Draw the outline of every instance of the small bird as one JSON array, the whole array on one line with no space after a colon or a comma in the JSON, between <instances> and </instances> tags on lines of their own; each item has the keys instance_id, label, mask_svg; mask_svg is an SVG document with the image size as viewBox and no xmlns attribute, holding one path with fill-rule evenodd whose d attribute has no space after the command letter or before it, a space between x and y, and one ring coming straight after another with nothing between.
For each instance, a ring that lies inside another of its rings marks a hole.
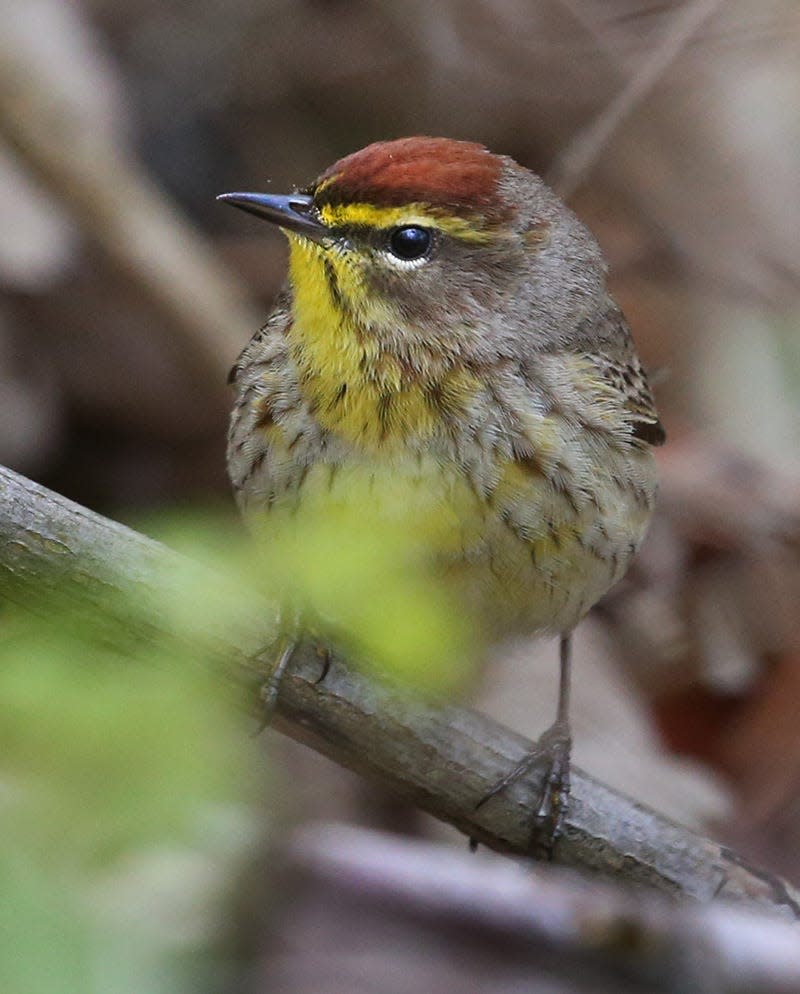
<instances>
[{"instance_id":1,"label":"small bird","mask_svg":"<svg viewBox=\"0 0 800 994\"><path fill-rule=\"evenodd\" d=\"M641 543L653 510L657 484L653 450L665 436L625 319L606 287L606 266L594 237L536 174L478 144L436 137L410 137L373 144L334 163L310 186L295 194L227 193L218 198L279 226L290 241L289 278L267 322L246 347L230 373L236 392L227 452L229 472L239 505L248 516L334 494L349 467L386 475L430 496L449 514L441 558L443 574L458 578L465 611L473 612L494 636L547 633L559 635L561 676L557 721L540 739L536 751L498 784L480 803L519 778L545 752L551 771L538 814L551 820L555 838L563 821L569 786L570 634L581 617L626 572ZM285 653L276 669L276 681L288 658Z\"/></svg>"}]
</instances>

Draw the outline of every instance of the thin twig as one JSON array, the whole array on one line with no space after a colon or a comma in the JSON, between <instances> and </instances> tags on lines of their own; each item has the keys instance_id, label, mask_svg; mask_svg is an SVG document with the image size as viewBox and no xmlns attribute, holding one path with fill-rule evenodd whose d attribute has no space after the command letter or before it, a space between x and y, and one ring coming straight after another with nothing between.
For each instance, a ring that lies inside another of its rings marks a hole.
<instances>
[{"instance_id":1,"label":"thin twig","mask_svg":"<svg viewBox=\"0 0 800 994\"><path fill-rule=\"evenodd\" d=\"M22 53L0 39L0 135L39 183L70 213L79 226L94 237L113 265L134 280L143 296L165 317L165 331L182 340L187 364L203 377L206 398L223 395L224 383L230 364L259 323L247 304L247 293L235 277L225 271L201 236L182 218L174 205L156 188L124 148L113 145L106 135L73 106L69 97L48 87Z\"/></svg>"},{"instance_id":2,"label":"thin twig","mask_svg":"<svg viewBox=\"0 0 800 994\"><path fill-rule=\"evenodd\" d=\"M592 122L575 136L557 158L547 176L548 183L565 199L571 197L583 181L620 125L648 95L704 23L720 7L720 0L694 0L681 7L660 42L642 61L612 101L607 104Z\"/></svg>"}]
</instances>

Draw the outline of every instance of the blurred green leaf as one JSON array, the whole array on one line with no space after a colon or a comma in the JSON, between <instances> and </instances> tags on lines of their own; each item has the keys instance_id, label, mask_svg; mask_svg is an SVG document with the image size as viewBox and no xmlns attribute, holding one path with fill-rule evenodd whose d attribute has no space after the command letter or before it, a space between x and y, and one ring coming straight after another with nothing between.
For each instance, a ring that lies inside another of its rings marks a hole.
<instances>
[{"instance_id":1,"label":"blurred green leaf","mask_svg":"<svg viewBox=\"0 0 800 994\"><path fill-rule=\"evenodd\" d=\"M72 994L92 991L92 933L87 916L82 915L45 867L20 845L6 841L0 851L0 988L5 994Z\"/></svg>"},{"instance_id":2,"label":"blurred green leaf","mask_svg":"<svg viewBox=\"0 0 800 994\"><path fill-rule=\"evenodd\" d=\"M197 989L197 959L208 954L224 915L209 909L224 898L232 876L252 841L264 769L247 720L210 661L214 650L191 632L197 613L198 580L190 568L173 604L157 603L132 595L124 613L132 619L131 632L158 629L147 621L152 610L174 622L175 636L156 644L132 637L124 648L112 648L100 641L91 621L78 622L63 606L53 602L45 619L14 610L0 618L0 889L0 991L15 994L100 994L170 994Z\"/></svg>"},{"instance_id":3,"label":"blurred green leaf","mask_svg":"<svg viewBox=\"0 0 800 994\"><path fill-rule=\"evenodd\" d=\"M354 665L359 665L423 694L445 694L469 684L485 641L476 621L462 607L459 588L443 567L458 515L450 494L447 503L391 477L379 478L352 471L335 494L308 491L293 509L256 510L250 517L250 530L231 528L230 516L160 518L144 528L170 546L206 562L248 592L256 591L284 609L284 623L292 624L295 616L317 637L340 648ZM186 598L188 611L201 599ZM189 576L187 590L198 581Z\"/></svg>"},{"instance_id":4,"label":"blurred green leaf","mask_svg":"<svg viewBox=\"0 0 800 994\"><path fill-rule=\"evenodd\" d=\"M186 837L199 802L232 798L243 793L247 778L241 741L243 727L221 687L175 647L143 648L138 654L124 658L73 635L59 636L57 629L36 623L20 627L0 643L0 744L11 799L0 805L0 823L6 832L39 847L43 859L61 862L67 852L73 860L96 863L115 858L122 850L167 837Z\"/></svg>"},{"instance_id":5,"label":"blurred green leaf","mask_svg":"<svg viewBox=\"0 0 800 994\"><path fill-rule=\"evenodd\" d=\"M1 993L173 994L198 988L198 963L213 959L213 942L224 913L208 913L233 878L232 860L248 850L263 769L247 725L220 676L218 648L203 642L210 597L219 626L241 624L241 606L268 596L322 639L343 648L349 657L417 690L442 693L467 680L479 640L459 609L455 591L443 584L433 536L444 532L435 507L410 500L394 485L390 514L370 481L369 490L350 488L339 502L311 504L292 514L261 515L250 534L223 515L183 514L148 522L148 529L189 557L168 603L134 587L119 613L130 620L129 636L110 648L104 626L72 616L67 606L52 602L44 620L17 611L0 618L0 831L4 840L0 863L0 883L7 903L0 913L0 962L6 964ZM214 591L207 590L209 571L194 568L197 559L217 569ZM173 634L154 644L152 633L168 628Z\"/></svg>"}]
</instances>

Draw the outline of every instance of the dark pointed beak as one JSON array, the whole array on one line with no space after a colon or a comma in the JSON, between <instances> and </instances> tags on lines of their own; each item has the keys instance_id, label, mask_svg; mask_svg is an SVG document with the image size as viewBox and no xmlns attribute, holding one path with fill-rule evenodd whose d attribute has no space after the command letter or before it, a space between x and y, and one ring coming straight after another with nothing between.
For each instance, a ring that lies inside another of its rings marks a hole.
<instances>
[{"instance_id":1,"label":"dark pointed beak","mask_svg":"<svg viewBox=\"0 0 800 994\"><path fill-rule=\"evenodd\" d=\"M315 216L312 197L302 194L280 195L235 192L218 195L217 200L225 202L286 229L318 242L331 235L328 230Z\"/></svg>"}]
</instances>

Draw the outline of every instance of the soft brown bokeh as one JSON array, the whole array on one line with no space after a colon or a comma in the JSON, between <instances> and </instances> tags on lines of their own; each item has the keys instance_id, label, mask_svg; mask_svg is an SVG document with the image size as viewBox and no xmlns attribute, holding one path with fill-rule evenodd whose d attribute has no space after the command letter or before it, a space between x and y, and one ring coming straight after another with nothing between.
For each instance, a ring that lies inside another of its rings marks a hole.
<instances>
[{"instance_id":1,"label":"soft brown bokeh","mask_svg":"<svg viewBox=\"0 0 800 994\"><path fill-rule=\"evenodd\" d=\"M348 0L194 0L31 1L8 7L0 46L0 460L74 498L123 519L182 503L229 502L223 461L228 406L223 374L282 282L286 255L277 233L214 202L215 194L233 189L287 191L310 180L334 159L373 140L419 132L480 140L550 177L599 237L611 265L611 281L653 376L669 441L661 460L664 482L660 513L639 564L587 630L575 677L591 685L579 751L586 767L612 737L619 750L618 783L635 794L637 780L678 819L716 820L716 831L799 881L800 673L800 461L800 298L800 11L790 0L666 3L655 0L555 0L532 5L499 0L359 4ZM531 725L554 694L555 648L540 666L524 659L486 671L494 702L531 700ZM340 775L293 751L289 767L306 785L302 809L353 810L350 787L338 790ZM697 761L691 769L663 757L665 748Z\"/></svg>"}]
</instances>

